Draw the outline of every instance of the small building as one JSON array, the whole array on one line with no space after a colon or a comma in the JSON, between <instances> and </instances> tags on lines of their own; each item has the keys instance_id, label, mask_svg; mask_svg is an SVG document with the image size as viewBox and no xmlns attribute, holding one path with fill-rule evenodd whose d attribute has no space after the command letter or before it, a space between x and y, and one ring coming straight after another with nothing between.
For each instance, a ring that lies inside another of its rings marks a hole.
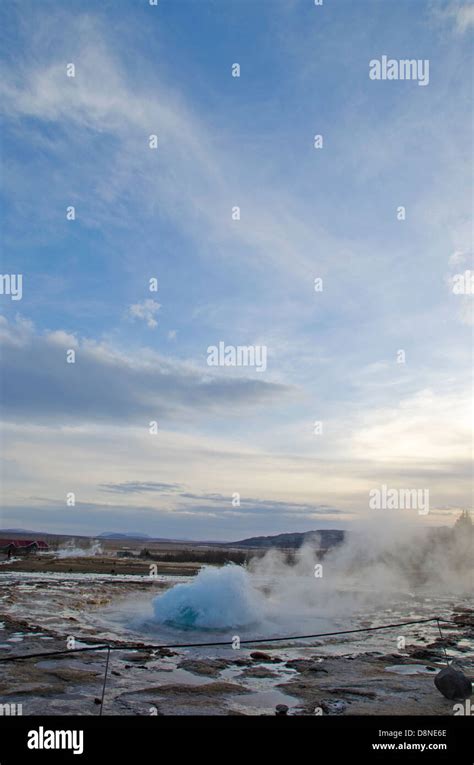
<instances>
[{"instance_id":1,"label":"small building","mask_svg":"<svg viewBox=\"0 0 474 765\"><path fill-rule=\"evenodd\" d=\"M7 539L0 539L0 552L10 557L13 555L27 555L33 553L48 551L49 547L47 543L41 540L29 540Z\"/></svg>"}]
</instances>

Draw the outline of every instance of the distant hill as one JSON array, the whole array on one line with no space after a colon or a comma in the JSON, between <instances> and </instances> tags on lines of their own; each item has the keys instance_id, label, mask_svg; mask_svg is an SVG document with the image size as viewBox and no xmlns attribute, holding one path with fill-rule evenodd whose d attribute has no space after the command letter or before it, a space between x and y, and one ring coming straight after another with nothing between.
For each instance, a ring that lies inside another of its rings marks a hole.
<instances>
[{"instance_id":1,"label":"distant hill","mask_svg":"<svg viewBox=\"0 0 474 765\"><path fill-rule=\"evenodd\" d=\"M195 541L191 540L154 537L144 533L132 532L103 532L92 537L75 534L53 534L49 532L41 532L24 529L0 529L0 536L5 538L13 536L23 535L33 539L43 537L81 539L92 539L124 541L137 541L175 544L198 547L245 548L258 548L263 549L275 547L277 548L296 549L315 538L319 537L319 546L324 549L328 549L341 543L344 539L345 532L341 530L327 529L304 532L286 533L269 536L258 536L232 542L226 542L206 540Z\"/></svg>"},{"instance_id":2,"label":"distant hill","mask_svg":"<svg viewBox=\"0 0 474 765\"><path fill-rule=\"evenodd\" d=\"M16 528L8 528L6 529L0 529L0 534L4 535L19 534L27 534L33 537L37 537L42 535L42 532L34 531L28 529Z\"/></svg>"},{"instance_id":3,"label":"distant hill","mask_svg":"<svg viewBox=\"0 0 474 765\"><path fill-rule=\"evenodd\" d=\"M123 539L133 539L137 540L146 539L152 539L149 535L142 533L128 533L108 532L104 532L99 534L97 538L100 539L114 539L118 540Z\"/></svg>"},{"instance_id":4,"label":"distant hill","mask_svg":"<svg viewBox=\"0 0 474 765\"><path fill-rule=\"evenodd\" d=\"M307 542L319 540L319 547L326 549L340 544L344 541L345 534L344 530L327 529L304 532L286 533L270 536L259 536L225 544L229 547L269 548L273 547L282 548L297 549Z\"/></svg>"}]
</instances>

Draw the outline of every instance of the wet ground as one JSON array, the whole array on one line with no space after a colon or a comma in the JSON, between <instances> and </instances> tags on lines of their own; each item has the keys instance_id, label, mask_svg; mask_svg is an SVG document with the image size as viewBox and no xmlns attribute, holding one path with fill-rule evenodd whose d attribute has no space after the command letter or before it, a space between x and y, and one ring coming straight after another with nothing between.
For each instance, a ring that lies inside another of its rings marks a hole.
<instances>
[{"instance_id":1,"label":"wet ground","mask_svg":"<svg viewBox=\"0 0 474 765\"><path fill-rule=\"evenodd\" d=\"M286 704L290 714L453 714L453 702L442 697L433 685L433 676L453 658L468 675L474 675L474 616L464 598L434 599L425 595L396 600L381 611L328 619L307 619L296 626L305 634L336 629L351 629L433 616L453 619L455 624L441 626L442 636L436 623L346 636L243 646L236 650L231 647L232 634L160 629L150 621L152 597L183 578L159 576L56 574L6 572L0 574L0 657L62 650L64 655L0 663L0 703L22 704L22 714L109 714L274 714L276 705ZM210 648L150 649L149 645L204 641L226 640L227 646ZM113 647L110 656L103 705L104 673L108 653L105 649L74 653L69 648L92 647L104 641ZM287 635L293 630L275 624L273 634ZM259 636L259 629L240 633L241 639Z\"/></svg>"}]
</instances>

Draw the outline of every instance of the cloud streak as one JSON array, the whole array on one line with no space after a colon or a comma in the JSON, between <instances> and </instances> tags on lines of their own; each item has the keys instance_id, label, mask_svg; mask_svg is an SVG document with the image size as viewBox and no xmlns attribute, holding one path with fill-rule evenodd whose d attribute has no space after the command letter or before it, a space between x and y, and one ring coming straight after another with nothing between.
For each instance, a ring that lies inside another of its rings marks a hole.
<instances>
[{"instance_id":1,"label":"cloud streak","mask_svg":"<svg viewBox=\"0 0 474 765\"><path fill-rule=\"evenodd\" d=\"M106 421L133 422L148 426L148 422L163 418L168 421L176 421L228 411L229 405L236 409L265 406L287 397L291 390L288 386L242 377L216 377L201 369L162 356L146 348L131 355L117 350L105 343L79 339L61 331L36 333L31 324L20 321L11 326L3 316L0 331L3 364L2 377L4 418L26 418L38 422ZM75 363L67 363L68 350L75 351Z\"/></svg>"}]
</instances>

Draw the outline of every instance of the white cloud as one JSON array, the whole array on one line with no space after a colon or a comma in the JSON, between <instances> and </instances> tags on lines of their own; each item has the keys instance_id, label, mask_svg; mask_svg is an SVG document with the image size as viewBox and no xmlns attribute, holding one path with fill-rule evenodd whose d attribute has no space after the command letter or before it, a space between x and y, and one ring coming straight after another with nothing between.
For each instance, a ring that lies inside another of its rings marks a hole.
<instances>
[{"instance_id":1,"label":"white cloud","mask_svg":"<svg viewBox=\"0 0 474 765\"><path fill-rule=\"evenodd\" d=\"M429 389L424 389L415 394L402 399L397 406L377 409L376 411L365 414L357 425L352 441L352 449L355 459L370 459L377 463L405 465L410 467L428 465L435 471L436 466L462 464L469 460L471 444L469 413L472 406L472 397L469 389L449 393L439 393Z\"/></svg>"},{"instance_id":2,"label":"white cloud","mask_svg":"<svg viewBox=\"0 0 474 765\"><path fill-rule=\"evenodd\" d=\"M78 345L78 341L75 335L66 332L62 330L58 330L47 333L48 339L50 343L55 344L63 348L76 348Z\"/></svg>"},{"instance_id":3,"label":"white cloud","mask_svg":"<svg viewBox=\"0 0 474 765\"><path fill-rule=\"evenodd\" d=\"M470 27L474 26L474 6L469 2L468 4L464 4L457 6L453 6L452 13L455 19L457 30L461 33L466 32Z\"/></svg>"},{"instance_id":4,"label":"white cloud","mask_svg":"<svg viewBox=\"0 0 474 765\"><path fill-rule=\"evenodd\" d=\"M450 256L448 261L450 265L458 265L464 263L470 256L470 251L467 249L461 250L457 249Z\"/></svg>"},{"instance_id":5,"label":"white cloud","mask_svg":"<svg viewBox=\"0 0 474 765\"><path fill-rule=\"evenodd\" d=\"M156 315L162 306L152 299L147 299L139 303L130 305L128 309L128 315L133 318L144 320L149 328L155 328L158 323L155 318Z\"/></svg>"},{"instance_id":6,"label":"white cloud","mask_svg":"<svg viewBox=\"0 0 474 765\"><path fill-rule=\"evenodd\" d=\"M431 0L431 10L434 20L442 24L448 24L451 32L462 35L474 25L474 5L468 0L436 0Z\"/></svg>"}]
</instances>

